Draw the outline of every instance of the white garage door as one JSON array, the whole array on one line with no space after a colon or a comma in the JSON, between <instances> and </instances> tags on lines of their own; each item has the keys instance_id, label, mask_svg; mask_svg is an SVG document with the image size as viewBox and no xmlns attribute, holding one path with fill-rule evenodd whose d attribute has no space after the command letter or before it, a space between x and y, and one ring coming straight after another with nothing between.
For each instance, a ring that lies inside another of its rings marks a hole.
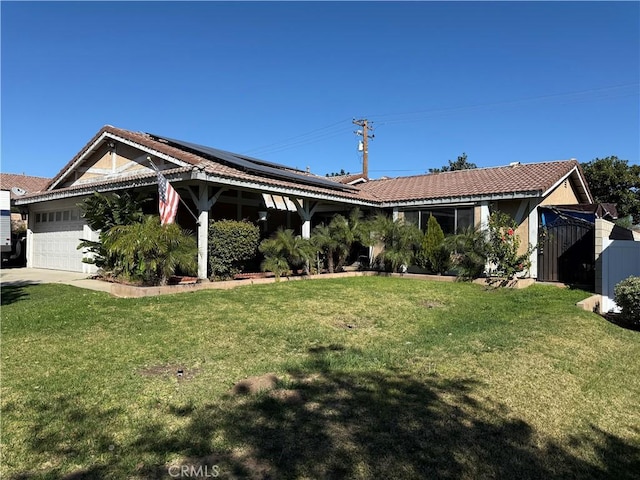
<instances>
[{"instance_id":1,"label":"white garage door","mask_svg":"<svg viewBox=\"0 0 640 480\"><path fill-rule=\"evenodd\" d=\"M77 209L72 209L36 213L31 236L32 248L32 267L83 272L83 251L77 249L80 239L86 237L83 233L84 224Z\"/></svg>"}]
</instances>

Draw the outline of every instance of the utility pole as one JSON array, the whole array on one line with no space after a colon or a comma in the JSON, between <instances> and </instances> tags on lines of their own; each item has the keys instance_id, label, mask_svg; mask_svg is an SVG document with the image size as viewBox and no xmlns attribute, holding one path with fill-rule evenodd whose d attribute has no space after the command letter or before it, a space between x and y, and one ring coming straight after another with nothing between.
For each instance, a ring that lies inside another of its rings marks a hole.
<instances>
[{"instance_id":1,"label":"utility pole","mask_svg":"<svg viewBox=\"0 0 640 480\"><path fill-rule=\"evenodd\" d=\"M363 176L368 180L368 140L376 137L373 134L369 135L368 132L369 129L374 130L369 124L368 119L354 119L352 123L363 128L355 132L354 133L363 137Z\"/></svg>"}]
</instances>

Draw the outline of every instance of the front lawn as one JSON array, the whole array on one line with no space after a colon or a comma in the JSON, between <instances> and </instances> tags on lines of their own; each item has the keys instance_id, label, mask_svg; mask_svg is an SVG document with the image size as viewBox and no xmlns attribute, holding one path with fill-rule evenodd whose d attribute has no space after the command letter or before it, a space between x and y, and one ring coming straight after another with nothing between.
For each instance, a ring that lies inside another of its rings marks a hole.
<instances>
[{"instance_id":1,"label":"front lawn","mask_svg":"<svg viewBox=\"0 0 640 480\"><path fill-rule=\"evenodd\" d=\"M524 290L485 290L479 285L373 277L253 285L227 291L209 290L155 298L116 299L104 294L61 285L2 287L1 478L133 479L182 478L415 478L640 478L640 332L625 330L573 305L588 295L584 292L537 285ZM269 372L279 378L273 390L244 395L236 383L251 376L250 387L267 380Z\"/></svg>"}]
</instances>

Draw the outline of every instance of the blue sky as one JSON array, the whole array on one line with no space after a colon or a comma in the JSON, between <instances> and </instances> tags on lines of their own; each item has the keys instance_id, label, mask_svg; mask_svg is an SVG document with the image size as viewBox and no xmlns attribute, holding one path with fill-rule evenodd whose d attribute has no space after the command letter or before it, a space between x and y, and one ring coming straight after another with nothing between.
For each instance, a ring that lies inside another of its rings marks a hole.
<instances>
[{"instance_id":1,"label":"blue sky","mask_svg":"<svg viewBox=\"0 0 640 480\"><path fill-rule=\"evenodd\" d=\"M366 118L373 122L375 137L369 148L370 177L421 174L464 153L480 167L571 158L584 162L612 155L640 164L640 2L345 2L231 2L1 2L2 171L53 177L104 124L167 136L254 156L323 174L343 169L354 173L362 168L353 118Z\"/></svg>"}]
</instances>

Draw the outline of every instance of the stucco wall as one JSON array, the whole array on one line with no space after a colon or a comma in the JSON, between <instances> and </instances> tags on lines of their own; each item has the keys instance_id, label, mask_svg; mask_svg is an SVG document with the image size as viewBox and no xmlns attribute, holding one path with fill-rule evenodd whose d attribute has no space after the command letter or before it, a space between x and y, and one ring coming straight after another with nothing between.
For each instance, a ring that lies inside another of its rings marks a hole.
<instances>
[{"instance_id":1,"label":"stucco wall","mask_svg":"<svg viewBox=\"0 0 640 480\"><path fill-rule=\"evenodd\" d=\"M143 152L127 145L118 144L115 157L115 162L111 150L105 145L101 146L82 163L76 170L70 179L63 184L63 186L70 186L89 182L100 181L102 177L110 179L129 176L152 170L147 166L141 165L139 162L144 156ZM157 166L161 169L161 164Z\"/></svg>"},{"instance_id":2,"label":"stucco wall","mask_svg":"<svg viewBox=\"0 0 640 480\"><path fill-rule=\"evenodd\" d=\"M551 192L541 203L541 205L565 205L578 204L579 202L578 197L569 179L566 179Z\"/></svg>"},{"instance_id":3,"label":"stucco wall","mask_svg":"<svg viewBox=\"0 0 640 480\"><path fill-rule=\"evenodd\" d=\"M496 202L494 209L509 215L516 220L517 226L515 233L520 238L520 245L518 250L518 254L524 254L527 250L529 246L529 220L528 216L530 211L529 199L524 199L522 200L512 200Z\"/></svg>"}]
</instances>

